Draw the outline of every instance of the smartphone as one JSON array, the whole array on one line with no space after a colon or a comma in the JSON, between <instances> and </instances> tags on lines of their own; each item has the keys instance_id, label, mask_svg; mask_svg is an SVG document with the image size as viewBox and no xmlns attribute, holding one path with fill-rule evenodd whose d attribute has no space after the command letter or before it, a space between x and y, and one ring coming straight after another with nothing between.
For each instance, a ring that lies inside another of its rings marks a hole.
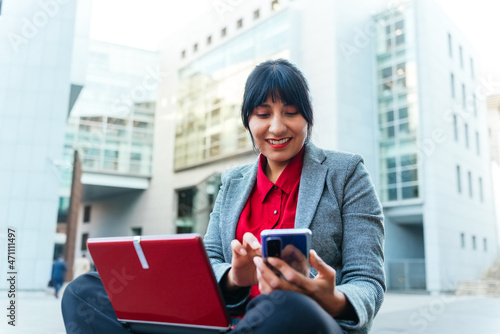
<instances>
[{"instance_id":1,"label":"smartphone","mask_svg":"<svg viewBox=\"0 0 500 334\"><path fill-rule=\"evenodd\" d=\"M312 232L308 229L277 229L275 230L265 230L261 232L262 255L264 259L271 257L277 257L283 260L296 270L309 277L309 272L310 268L309 263L309 252L311 245L311 238ZM279 273L275 268L271 268L278 274Z\"/></svg>"}]
</instances>

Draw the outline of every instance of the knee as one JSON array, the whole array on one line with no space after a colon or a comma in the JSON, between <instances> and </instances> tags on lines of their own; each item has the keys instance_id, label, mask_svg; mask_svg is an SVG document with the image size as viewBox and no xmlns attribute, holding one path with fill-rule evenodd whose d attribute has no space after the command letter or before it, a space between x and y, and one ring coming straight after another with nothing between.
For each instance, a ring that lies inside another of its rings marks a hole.
<instances>
[{"instance_id":1,"label":"knee","mask_svg":"<svg viewBox=\"0 0 500 334\"><path fill-rule=\"evenodd\" d=\"M100 309L108 304L109 304L109 299L104 289L101 281L97 273L93 272L91 273L83 274L72 281L67 285L63 294L62 300L63 314L65 310L85 308L87 305L97 309Z\"/></svg>"}]
</instances>

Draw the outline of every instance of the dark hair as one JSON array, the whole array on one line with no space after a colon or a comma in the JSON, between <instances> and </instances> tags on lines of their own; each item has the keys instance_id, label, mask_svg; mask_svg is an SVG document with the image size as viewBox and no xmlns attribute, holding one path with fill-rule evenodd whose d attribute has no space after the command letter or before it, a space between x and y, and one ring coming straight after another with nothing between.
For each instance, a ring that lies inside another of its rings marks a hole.
<instances>
[{"instance_id":1,"label":"dark hair","mask_svg":"<svg viewBox=\"0 0 500 334\"><path fill-rule=\"evenodd\" d=\"M280 100L287 104L296 106L301 114L308 123L308 133L307 137L309 138L313 123L313 113L308 84L303 74L295 65L284 59L279 59L275 60L268 60L256 66L249 76L246 82L241 113L243 124L249 131L249 119L256 107L264 103L270 93L273 101Z\"/></svg>"}]
</instances>

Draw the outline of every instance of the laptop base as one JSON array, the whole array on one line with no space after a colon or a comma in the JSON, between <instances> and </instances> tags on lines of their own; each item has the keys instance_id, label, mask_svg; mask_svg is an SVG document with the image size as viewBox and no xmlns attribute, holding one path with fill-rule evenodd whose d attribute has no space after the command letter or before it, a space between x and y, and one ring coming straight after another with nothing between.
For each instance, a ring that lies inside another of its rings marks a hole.
<instances>
[{"instance_id":1,"label":"laptop base","mask_svg":"<svg viewBox=\"0 0 500 334\"><path fill-rule=\"evenodd\" d=\"M227 333L230 329L199 328L187 327L171 325L166 325L142 323L126 323L125 326L131 329L133 333L156 334L208 334Z\"/></svg>"}]
</instances>

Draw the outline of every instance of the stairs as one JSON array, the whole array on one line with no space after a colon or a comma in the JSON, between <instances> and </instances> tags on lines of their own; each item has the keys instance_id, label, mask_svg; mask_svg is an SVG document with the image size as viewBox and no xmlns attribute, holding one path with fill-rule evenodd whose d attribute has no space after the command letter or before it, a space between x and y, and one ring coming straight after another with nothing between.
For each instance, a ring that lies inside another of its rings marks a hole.
<instances>
[{"instance_id":1,"label":"stairs","mask_svg":"<svg viewBox=\"0 0 500 334\"><path fill-rule=\"evenodd\" d=\"M475 281L471 281L461 283L454 294L458 295L472 295L493 296L500 297L500 257L486 272L482 279Z\"/></svg>"}]
</instances>

